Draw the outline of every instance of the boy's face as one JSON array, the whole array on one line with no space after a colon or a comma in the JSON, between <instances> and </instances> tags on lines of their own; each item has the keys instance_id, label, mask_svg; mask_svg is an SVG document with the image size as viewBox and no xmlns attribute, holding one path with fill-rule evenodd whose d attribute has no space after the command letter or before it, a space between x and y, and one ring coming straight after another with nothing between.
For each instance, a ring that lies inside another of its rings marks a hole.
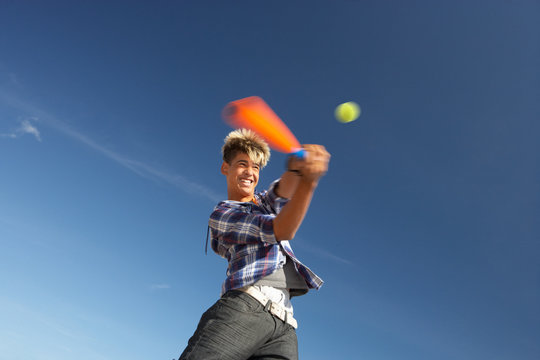
<instances>
[{"instance_id":1,"label":"boy's face","mask_svg":"<svg viewBox=\"0 0 540 360\"><path fill-rule=\"evenodd\" d=\"M260 166L252 161L246 153L238 153L237 154L230 163L224 162L221 167L221 173L225 175L227 179L227 183L228 199L231 200L246 202L253 200L255 188L258 182Z\"/></svg>"}]
</instances>

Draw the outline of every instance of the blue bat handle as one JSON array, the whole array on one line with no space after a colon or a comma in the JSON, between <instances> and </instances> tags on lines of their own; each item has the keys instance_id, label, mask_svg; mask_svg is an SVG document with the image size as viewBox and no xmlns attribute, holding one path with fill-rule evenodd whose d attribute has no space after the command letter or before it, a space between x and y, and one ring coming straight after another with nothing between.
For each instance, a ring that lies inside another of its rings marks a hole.
<instances>
[{"instance_id":1,"label":"blue bat handle","mask_svg":"<svg viewBox=\"0 0 540 360\"><path fill-rule=\"evenodd\" d=\"M301 149L299 149L295 151L290 154L291 156L295 156L300 159L305 159L306 153L305 149L299 148Z\"/></svg>"}]
</instances>

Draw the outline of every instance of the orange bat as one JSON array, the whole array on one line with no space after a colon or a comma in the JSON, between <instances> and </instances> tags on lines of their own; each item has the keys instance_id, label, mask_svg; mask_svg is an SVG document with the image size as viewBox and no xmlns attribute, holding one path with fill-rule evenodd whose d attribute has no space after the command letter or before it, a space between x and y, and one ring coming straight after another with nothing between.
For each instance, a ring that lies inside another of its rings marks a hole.
<instances>
[{"instance_id":1,"label":"orange bat","mask_svg":"<svg viewBox=\"0 0 540 360\"><path fill-rule=\"evenodd\" d=\"M297 139L285 124L262 98L255 96L249 97L233 101L227 104L223 110L222 115L225 121L234 128L246 128L255 132L260 136L274 149L281 152L291 154L301 158L304 157L305 153Z\"/></svg>"}]
</instances>

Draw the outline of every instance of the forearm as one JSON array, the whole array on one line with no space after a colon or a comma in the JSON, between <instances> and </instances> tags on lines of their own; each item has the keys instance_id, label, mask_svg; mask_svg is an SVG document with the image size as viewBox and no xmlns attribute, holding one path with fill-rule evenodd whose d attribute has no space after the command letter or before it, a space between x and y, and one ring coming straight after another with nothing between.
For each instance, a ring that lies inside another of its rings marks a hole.
<instances>
[{"instance_id":1,"label":"forearm","mask_svg":"<svg viewBox=\"0 0 540 360\"><path fill-rule=\"evenodd\" d=\"M279 181L278 186L276 190L276 193L279 197L287 199L291 199L299 183L300 178L299 174L291 171L284 172Z\"/></svg>"},{"instance_id":2,"label":"forearm","mask_svg":"<svg viewBox=\"0 0 540 360\"><path fill-rule=\"evenodd\" d=\"M297 184L289 202L285 205L281 211L274 219L273 227L275 237L277 241L288 240L292 240L300 226L306 214L312 199L313 194L317 186L317 181L307 180L300 178L296 180Z\"/></svg>"},{"instance_id":3,"label":"forearm","mask_svg":"<svg viewBox=\"0 0 540 360\"><path fill-rule=\"evenodd\" d=\"M288 203L282 208L280 212L274 219L273 225L274 235L277 241L288 240L292 240L300 226L306 214L311 202L313 194L320 178L327 172L330 155L323 146L317 145L304 145L305 157L301 159L293 157L289 159L288 166L288 170L285 176L284 188L279 194L285 197L290 194L292 195ZM289 170L298 170L299 176Z\"/></svg>"}]
</instances>

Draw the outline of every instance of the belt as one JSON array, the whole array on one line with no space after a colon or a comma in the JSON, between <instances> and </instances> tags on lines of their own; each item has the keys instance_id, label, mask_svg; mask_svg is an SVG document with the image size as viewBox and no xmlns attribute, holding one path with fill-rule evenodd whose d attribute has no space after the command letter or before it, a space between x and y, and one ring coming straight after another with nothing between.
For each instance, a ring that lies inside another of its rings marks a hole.
<instances>
[{"instance_id":1,"label":"belt","mask_svg":"<svg viewBox=\"0 0 540 360\"><path fill-rule=\"evenodd\" d=\"M292 326L296 329L298 326L296 319L292 316L290 312L286 310L283 306L273 302L265 295L259 290L252 286L236 289L246 293L250 295L265 307L270 313L278 318L284 322Z\"/></svg>"}]
</instances>

